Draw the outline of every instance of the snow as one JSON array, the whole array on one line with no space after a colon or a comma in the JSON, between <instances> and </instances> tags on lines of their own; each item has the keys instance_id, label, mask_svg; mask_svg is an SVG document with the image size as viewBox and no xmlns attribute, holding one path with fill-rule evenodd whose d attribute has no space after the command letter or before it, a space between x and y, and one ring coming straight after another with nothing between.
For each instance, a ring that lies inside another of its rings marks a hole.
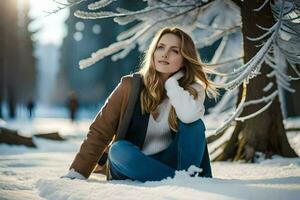
<instances>
[{"instance_id":1,"label":"snow","mask_svg":"<svg viewBox=\"0 0 300 200\"><path fill-rule=\"evenodd\" d=\"M213 178L190 177L186 171L178 171L174 179L169 178L158 182L149 182L143 183L128 180L120 181L106 181L105 176L98 174L92 174L88 180L72 180L60 177L66 174L71 163L85 135L91 120L81 120L75 124L66 119L54 118L38 118L32 121L11 121L7 123L1 122L2 125L20 130L22 128L22 134L29 136L35 132L59 131L62 136L68 138L68 141L59 142L37 138L33 139L37 145L37 149L29 148L22 146L13 146L0 144L0 199L51 199L55 200L66 199L184 199L273 199L299 199L300 193L300 158L283 158L277 155L273 156L273 159L263 160L264 155L258 153L254 164L239 162L212 162ZM288 132L288 138L295 151L300 155L300 132ZM300 127L300 118L285 119L285 127ZM216 117L208 117L204 120L209 131L217 126Z\"/></svg>"}]
</instances>

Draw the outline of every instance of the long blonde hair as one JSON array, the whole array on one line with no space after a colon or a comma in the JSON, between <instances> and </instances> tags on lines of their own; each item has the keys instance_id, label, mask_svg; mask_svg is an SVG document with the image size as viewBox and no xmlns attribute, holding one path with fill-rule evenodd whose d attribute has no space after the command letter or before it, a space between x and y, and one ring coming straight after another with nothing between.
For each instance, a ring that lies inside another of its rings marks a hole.
<instances>
[{"instance_id":1,"label":"long blonde hair","mask_svg":"<svg viewBox=\"0 0 300 200\"><path fill-rule=\"evenodd\" d=\"M209 97L215 97L219 94L213 83L211 83L207 78L207 76L204 72L203 68L205 67L200 58L197 50L193 41L190 36L180 29L176 27L166 27L161 30L156 34L151 43L149 47L145 52L143 61L141 67L139 71L143 78L144 87L140 95L141 105L141 109L143 114L146 112L152 114L154 117L158 115L157 109L158 105L162 102L165 97L165 91L163 83L159 75L155 68L153 59L153 55L157 45L160 39L164 34L171 33L179 37L181 40L180 52L183 57L183 65L184 75L179 81L179 85L192 94L197 99L197 92L191 85L192 83L197 82L202 82L205 86L205 90ZM169 126L173 131L178 132L178 122L176 113L174 107L172 106L168 116L168 120Z\"/></svg>"}]
</instances>

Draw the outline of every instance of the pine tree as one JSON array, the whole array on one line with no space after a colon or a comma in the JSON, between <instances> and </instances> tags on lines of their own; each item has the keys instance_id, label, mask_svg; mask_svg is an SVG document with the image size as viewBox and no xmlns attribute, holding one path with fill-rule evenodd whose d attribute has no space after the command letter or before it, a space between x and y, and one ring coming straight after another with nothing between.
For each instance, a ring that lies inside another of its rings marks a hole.
<instances>
[{"instance_id":1,"label":"pine tree","mask_svg":"<svg viewBox=\"0 0 300 200\"><path fill-rule=\"evenodd\" d=\"M255 117L242 122L237 123L231 138L225 145L224 151L214 160L229 160L227 159L237 160L244 159L249 161L253 159L255 151L264 152L267 158L273 154L277 154L288 157L293 157L298 156L290 146L284 129L282 112L281 112L278 94L271 103L269 108ZM256 26L255 22L260 25L266 27L271 27L275 22L271 11L270 4L266 4L257 14L253 13L254 9L259 7L262 2L249 0L242 3L240 3L242 20L242 32L244 36L258 37L264 33L263 30ZM260 71L261 75L254 78L251 81L247 86L246 91L247 89L246 101L249 101L260 98L265 95L269 95L278 90L278 86L275 76L268 78L268 74L272 73L273 69L264 61ZM256 55L259 49L255 47L255 42L251 41L244 37L244 62L247 63L250 59ZM241 116L249 115L259 110L261 106L260 103L246 108L241 112ZM271 89L265 92L264 87L269 84L274 85ZM239 99L242 99L243 86L239 88Z\"/></svg>"}]
</instances>

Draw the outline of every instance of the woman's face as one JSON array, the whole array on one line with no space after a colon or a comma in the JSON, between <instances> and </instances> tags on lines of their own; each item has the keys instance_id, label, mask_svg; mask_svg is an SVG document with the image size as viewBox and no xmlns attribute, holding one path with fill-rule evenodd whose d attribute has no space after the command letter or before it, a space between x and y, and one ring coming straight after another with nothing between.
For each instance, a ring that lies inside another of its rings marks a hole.
<instances>
[{"instance_id":1,"label":"woman's face","mask_svg":"<svg viewBox=\"0 0 300 200\"><path fill-rule=\"evenodd\" d=\"M156 71L163 73L166 75L170 75L175 72L179 70L182 67L183 63L183 57L180 52L181 40L179 37L174 34L170 33L167 33L162 36L158 42L153 56L154 60L154 63Z\"/></svg>"}]
</instances>

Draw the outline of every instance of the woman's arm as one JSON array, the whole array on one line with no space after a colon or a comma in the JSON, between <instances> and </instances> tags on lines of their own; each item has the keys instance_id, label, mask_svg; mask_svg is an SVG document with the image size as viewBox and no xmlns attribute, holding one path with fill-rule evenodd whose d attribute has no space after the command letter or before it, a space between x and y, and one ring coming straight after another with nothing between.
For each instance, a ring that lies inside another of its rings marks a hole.
<instances>
[{"instance_id":1,"label":"woman's arm","mask_svg":"<svg viewBox=\"0 0 300 200\"><path fill-rule=\"evenodd\" d=\"M100 157L103 153L112 140L114 135L116 132L121 116L121 110L125 107L126 98L128 98L128 85L131 81L129 77L125 76L127 77L123 77L118 85L110 95L90 126L89 131L86 138L83 142L81 146L79 151L70 167L70 171L72 169L87 178L88 178L94 169Z\"/></svg>"},{"instance_id":2,"label":"woman's arm","mask_svg":"<svg viewBox=\"0 0 300 200\"><path fill-rule=\"evenodd\" d=\"M173 105L175 109L177 115L180 120L185 123L191 123L203 117L204 115L205 110L204 106L205 94L205 90L201 84L200 83L196 83L192 84L192 87L198 92L198 96L195 100L194 97L189 92L180 87L177 80L181 77L179 76L177 77L175 73L175 76L171 76L165 83L165 88L167 92L167 96L169 97L171 105Z\"/></svg>"}]
</instances>

